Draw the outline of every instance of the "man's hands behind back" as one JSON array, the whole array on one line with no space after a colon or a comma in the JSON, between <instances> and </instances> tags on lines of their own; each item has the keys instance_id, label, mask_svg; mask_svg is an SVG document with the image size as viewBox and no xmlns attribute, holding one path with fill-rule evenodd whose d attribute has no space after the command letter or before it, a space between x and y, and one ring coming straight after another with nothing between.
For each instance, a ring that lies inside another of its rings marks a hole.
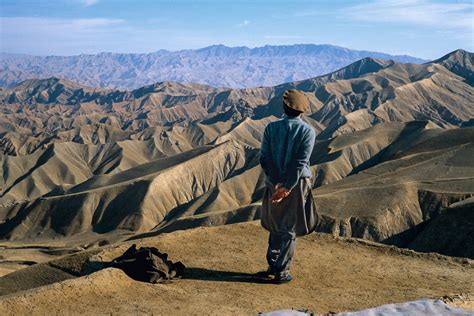
<instances>
[{"instance_id":1,"label":"man's hands behind back","mask_svg":"<svg viewBox=\"0 0 474 316\"><path fill-rule=\"evenodd\" d=\"M286 188L282 186L282 183L278 183L275 187L275 191L272 196L272 203L278 203L280 202L289 195L291 191Z\"/></svg>"}]
</instances>

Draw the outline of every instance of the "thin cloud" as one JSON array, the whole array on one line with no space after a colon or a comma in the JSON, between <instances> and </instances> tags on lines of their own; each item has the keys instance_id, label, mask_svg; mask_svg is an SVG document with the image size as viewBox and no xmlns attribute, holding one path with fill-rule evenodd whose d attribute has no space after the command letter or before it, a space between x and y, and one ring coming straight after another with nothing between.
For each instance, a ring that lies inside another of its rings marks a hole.
<instances>
[{"instance_id":1,"label":"thin cloud","mask_svg":"<svg viewBox=\"0 0 474 316\"><path fill-rule=\"evenodd\" d=\"M81 0L84 6L86 6L86 7L94 5L98 3L100 1L98 0Z\"/></svg>"},{"instance_id":2,"label":"thin cloud","mask_svg":"<svg viewBox=\"0 0 474 316\"><path fill-rule=\"evenodd\" d=\"M469 30L472 32L473 26L473 17L474 3L460 2L441 3L428 0L373 0L367 3L348 7L342 9L343 15L354 20L373 22L391 22L430 26L441 28L455 28Z\"/></svg>"},{"instance_id":3,"label":"thin cloud","mask_svg":"<svg viewBox=\"0 0 474 316\"><path fill-rule=\"evenodd\" d=\"M121 19L94 18L90 18L92 19L77 19L66 21L67 26L70 27L75 27L84 29L87 28L97 28L110 26L114 25L121 24L125 21Z\"/></svg>"},{"instance_id":4,"label":"thin cloud","mask_svg":"<svg viewBox=\"0 0 474 316\"><path fill-rule=\"evenodd\" d=\"M303 39L304 37L305 36L295 35L267 35L263 37L266 39L275 39L280 40L297 39Z\"/></svg>"},{"instance_id":5,"label":"thin cloud","mask_svg":"<svg viewBox=\"0 0 474 316\"><path fill-rule=\"evenodd\" d=\"M83 19L68 19L37 17L0 17L2 28L1 34L3 43L3 49L7 51L21 51L36 54L50 54L54 48L59 48L59 53L66 53L71 48L82 48L86 51L93 51L95 45L109 41L118 31L122 31L126 28L125 21L120 19L97 18Z\"/></svg>"},{"instance_id":6,"label":"thin cloud","mask_svg":"<svg viewBox=\"0 0 474 316\"><path fill-rule=\"evenodd\" d=\"M302 11L295 12L291 15L294 17L312 17L323 16L327 16L328 14L328 12L327 11L317 10L306 10Z\"/></svg>"},{"instance_id":7,"label":"thin cloud","mask_svg":"<svg viewBox=\"0 0 474 316\"><path fill-rule=\"evenodd\" d=\"M242 22L236 25L236 26L242 28L240 27L245 27L251 24L251 21L247 20L243 20Z\"/></svg>"},{"instance_id":8,"label":"thin cloud","mask_svg":"<svg viewBox=\"0 0 474 316\"><path fill-rule=\"evenodd\" d=\"M33 32L38 29L48 29L53 32L52 26L61 30L68 30L91 29L105 27L120 24L126 22L121 19L96 18L74 19L46 18L40 17L0 17L4 31L13 31L20 32L29 30Z\"/></svg>"}]
</instances>

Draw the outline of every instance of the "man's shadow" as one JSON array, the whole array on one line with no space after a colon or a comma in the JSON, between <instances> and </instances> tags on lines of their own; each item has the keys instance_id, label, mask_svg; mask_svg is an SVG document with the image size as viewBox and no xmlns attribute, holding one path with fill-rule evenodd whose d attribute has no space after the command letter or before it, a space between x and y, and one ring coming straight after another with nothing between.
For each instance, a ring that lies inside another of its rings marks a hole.
<instances>
[{"instance_id":1,"label":"man's shadow","mask_svg":"<svg viewBox=\"0 0 474 316\"><path fill-rule=\"evenodd\" d=\"M271 283L271 279L259 276L255 274L240 272L223 271L192 267L186 267L181 278L181 279L209 281L232 282L254 283L267 284ZM83 265L81 273L78 275L88 275L94 272L96 272L102 269L111 267L112 262L88 261Z\"/></svg>"},{"instance_id":2,"label":"man's shadow","mask_svg":"<svg viewBox=\"0 0 474 316\"><path fill-rule=\"evenodd\" d=\"M187 267L184 272L182 279L199 280L207 281L228 282L258 283L263 284L271 284L271 279L259 276L255 274L239 272L226 271L212 270L203 268Z\"/></svg>"}]
</instances>

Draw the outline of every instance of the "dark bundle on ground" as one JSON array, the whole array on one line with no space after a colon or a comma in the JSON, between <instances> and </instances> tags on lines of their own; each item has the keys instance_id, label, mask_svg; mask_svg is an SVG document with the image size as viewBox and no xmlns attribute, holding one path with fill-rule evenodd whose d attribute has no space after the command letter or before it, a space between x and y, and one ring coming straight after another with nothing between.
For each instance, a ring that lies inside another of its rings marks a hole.
<instances>
[{"instance_id":1,"label":"dark bundle on ground","mask_svg":"<svg viewBox=\"0 0 474 316\"><path fill-rule=\"evenodd\" d=\"M156 247L141 247L137 249L134 243L124 254L114 259L111 264L112 267L119 268L123 270L127 275L136 280L145 282L156 283L167 281L176 278L180 278L183 274L185 267L181 262L174 263L168 259L168 253L161 253Z\"/></svg>"}]
</instances>

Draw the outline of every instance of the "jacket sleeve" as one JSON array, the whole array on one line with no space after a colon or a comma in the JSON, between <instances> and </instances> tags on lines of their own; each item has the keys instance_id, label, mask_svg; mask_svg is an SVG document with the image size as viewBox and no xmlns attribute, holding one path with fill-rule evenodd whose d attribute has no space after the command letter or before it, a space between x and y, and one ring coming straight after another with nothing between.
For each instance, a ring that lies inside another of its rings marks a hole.
<instances>
[{"instance_id":1,"label":"jacket sleeve","mask_svg":"<svg viewBox=\"0 0 474 316\"><path fill-rule=\"evenodd\" d=\"M260 164L266 175L269 176L270 174L270 159L271 155L270 146L270 141L269 128L268 124L266 128L265 128L262 140L260 152Z\"/></svg>"},{"instance_id":2,"label":"jacket sleeve","mask_svg":"<svg viewBox=\"0 0 474 316\"><path fill-rule=\"evenodd\" d=\"M292 170L289 170L287 181L284 185L286 189L292 190L297 184L300 177L305 166L309 165L309 161L312 153L315 142L316 134L311 127L304 135L296 155Z\"/></svg>"}]
</instances>

